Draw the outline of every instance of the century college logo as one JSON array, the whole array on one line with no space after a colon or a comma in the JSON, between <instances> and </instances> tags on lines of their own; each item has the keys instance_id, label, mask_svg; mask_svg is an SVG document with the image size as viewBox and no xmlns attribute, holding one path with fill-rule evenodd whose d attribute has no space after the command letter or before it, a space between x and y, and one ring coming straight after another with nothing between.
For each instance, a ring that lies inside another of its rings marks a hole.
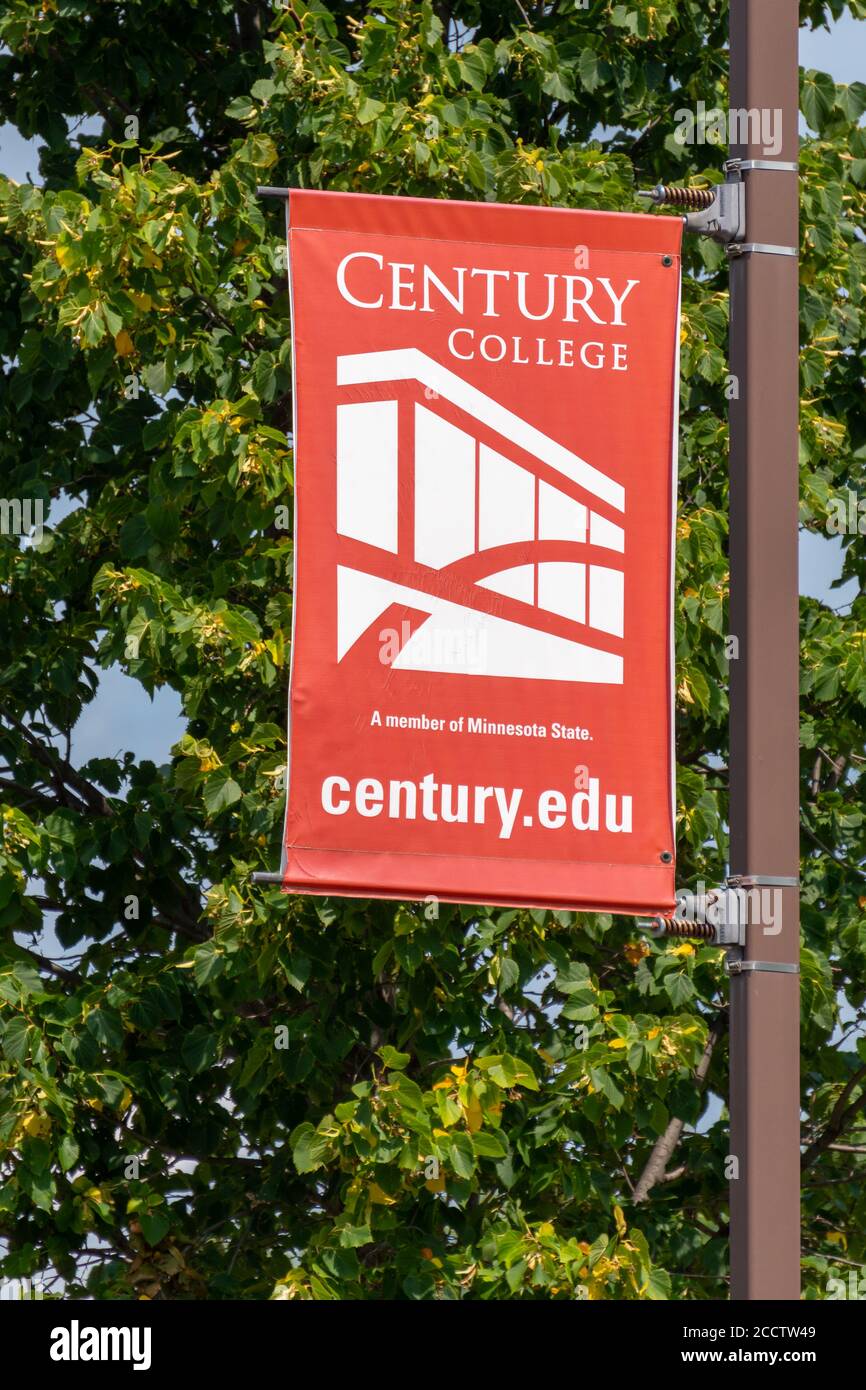
<instances>
[{"instance_id":1,"label":"century college logo","mask_svg":"<svg viewBox=\"0 0 866 1390\"><path fill-rule=\"evenodd\" d=\"M337 407L337 529L342 540L337 576L337 658L341 661L387 610L415 615L390 665L403 670L476 672L472 663L454 664L454 633L462 634L461 652L484 651L484 675L610 684L623 683L624 572L616 557L624 552L624 487L420 350L410 348L340 356L336 376L344 398Z\"/></svg>"}]
</instances>

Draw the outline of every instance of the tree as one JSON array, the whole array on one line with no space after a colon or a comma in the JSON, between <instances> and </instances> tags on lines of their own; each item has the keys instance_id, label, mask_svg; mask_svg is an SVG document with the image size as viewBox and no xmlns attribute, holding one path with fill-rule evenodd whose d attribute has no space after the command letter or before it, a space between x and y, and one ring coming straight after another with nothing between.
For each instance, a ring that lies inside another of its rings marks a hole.
<instances>
[{"instance_id":1,"label":"tree","mask_svg":"<svg viewBox=\"0 0 866 1390\"><path fill-rule=\"evenodd\" d=\"M281 828L292 540L279 521L292 487L290 351L281 210L256 199L256 182L634 210L636 185L720 178L721 150L676 142L676 109L726 106L726 13L722 0L430 5L185 3L10 0L0 21L3 118L42 142L40 188L0 180L3 493L47 512L42 537L0 536L2 856L0 860L0 1228L6 1277L51 1272L98 1298L700 1298L725 1296L727 1118L705 1106L726 1089L725 982L716 947L647 939L631 920L591 915L301 899L251 886L250 872L276 866ZM864 1260L862 1189L866 1085L866 916L863 790L866 665L863 596L846 612L803 600L803 912L805 1267L812 1296L822 1293L836 1257ZM726 397L727 266L715 244L689 239L685 259L677 630L680 882L719 881L726 859ZM866 177L865 86L803 74L802 400L802 523L820 528L866 486L866 407L863 392ZM113 663L152 691L168 685L181 696L187 730L164 767L125 753L76 762L75 725ZM866 13L865 0L805 0L803 23ZM863 538L844 534L846 575L866 576ZM52 525L59 498L75 507Z\"/></svg>"}]
</instances>

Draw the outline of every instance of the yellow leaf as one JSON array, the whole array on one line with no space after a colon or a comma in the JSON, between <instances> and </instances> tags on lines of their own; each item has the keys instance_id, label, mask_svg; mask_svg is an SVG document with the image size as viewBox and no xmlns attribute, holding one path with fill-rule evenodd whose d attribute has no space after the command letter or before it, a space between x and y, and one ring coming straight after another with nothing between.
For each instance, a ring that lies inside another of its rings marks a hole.
<instances>
[{"instance_id":1,"label":"yellow leaf","mask_svg":"<svg viewBox=\"0 0 866 1390\"><path fill-rule=\"evenodd\" d=\"M624 1236L627 1228L625 1219L622 1210L618 1205L614 1205L613 1209L617 1232L620 1237Z\"/></svg>"},{"instance_id":2,"label":"yellow leaf","mask_svg":"<svg viewBox=\"0 0 866 1390\"><path fill-rule=\"evenodd\" d=\"M614 1049L624 1049L627 1045L627 1039L615 1038L608 1043L609 1048Z\"/></svg>"},{"instance_id":3,"label":"yellow leaf","mask_svg":"<svg viewBox=\"0 0 866 1390\"><path fill-rule=\"evenodd\" d=\"M131 355L134 351L134 346L132 338L126 329L121 329L115 337L114 342L117 355L121 357L125 357Z\"/></svg>"},{"instance_id":4,"label":"yellow leaf","mask_svg":"<svg viewBox=\"0 0 866 1390\"><path fill-rule=\"evenodd\" d=\"M687 957L695 954L695 948L693 944L689 942L683 942L668 953L679 957Z\"/></svg>"},{"instance_id":5,"label":"yellow leaf","mask_svg":"<svg viewBox=\"0 0 866 1390\"><path fill-rule=\"evenodd\" d=\"M33 1138L42 1138L51 1133L51 1119L34 1111L25 1114L21 1121L21 1128L27 1135Z\"/></svg>"},{"instance_id":6,"label":"yellow leaf","mask_svg":"<svg viewBox=\"0 0 866 1390\"><path fill-rule=\"evenodd\" d=\"M145 312L150 310L153 306L153 301L150 295L145 293L140 293L129 291L129 295L136 307Z\"/></svg>"},{"instance_id":7,"label":"yellow leaf","mask_svg":"<svg viewBox=\"0 0 866 1390\"><path fill-rule=\"evenodd\" d=\"M477 1098L473 1097L464 1108L464 1113L469 1130L474 1133L481 1129L483 1122L483 1113L481 1105Z\"/></svg>"},{"instance_id":8,"label":"yellow leaf","mask_svg":"<svg viewBox=\"0 0 866 1390\"><path fill-rule=\"evenodd\" d=\"M425 1185L427 1190L434 1193L445 1191L445 1179L441 1171L439 1177L426 1180Z\"/></svg>"},{"instance_id":9,"label":"yellow leaf","mask_svg":"<svg viewBox=\"0 0 866 1390\"><path fill-rule=\"evenodd\" d=\"M368 1188L368 1194L371 1202L375 1204L386 1205L393 1205L396 1199L385 1193L377 1183L371 1183Z\"/></svg>"}]
</instances>

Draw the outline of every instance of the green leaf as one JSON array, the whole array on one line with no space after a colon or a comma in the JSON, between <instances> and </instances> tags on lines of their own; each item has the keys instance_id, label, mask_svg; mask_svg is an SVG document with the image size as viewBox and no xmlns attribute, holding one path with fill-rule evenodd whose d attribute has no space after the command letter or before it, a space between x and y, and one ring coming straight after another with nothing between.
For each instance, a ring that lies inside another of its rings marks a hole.
<instances>
[{"instance_id":1,"label":"green leaf","mask_svg":"<svg viewBox=\"0 0 866 1390\"><path fill-rule=\"evenodd\" d=\"M205 807L209 816L214 816L240 800L242 793L241 789L237 782L233 779L229 768L222 766L209 774L204 784L202 794Z\"/></svg>"},{"instance_id":2,"label":"green leaf","mask_svg":"<svg viewBox=\"0 0 866 1390\"><path fill-rule=\"evenodd\" d=\"M581 51L578 66L578 73L581 84L585 90L591 93L597 89L600 83L598 56L594 49L585 46Z\"/></svg>"},{"instance_id":3,"label":"green leaf","mask_svg":"<svg viewBox=\"0 0 866 1390\"><path fill-rule=\"evenodd\" d=\"M299 1174L312 1172L320 1167L328 1150L328 1143L309 1122L305 1122L296 1128L291 1137L290 1142L294 1164Z\"/></svg>"},{"instance_id":4,"label":"green leaf","mask_svg":"<svg viewBox=\"0 0 866 1390\"><path fill-rule=\"evenodd\" d=\"M114 1011L101 1006L87 1015L86 1026L91 1035L104 1047L112 1051L120 1049L123 1045L124 1033L122 1022L119 1015Z\"/></svg>"},{"instance_id":5,"label":"green leaf","mask_svg":"<svg viewBox=\"0 0 866 1390\"><path fill-rule=\"evenodd\" d=\"M506 1158L508 1151L506 1144L498 1133L487 1130L477 1130L471 1137L473 1148L476 1156L497 1159Z\"/></svg>"},{"instance_id":6,"label":"green leaf","mask_svg":"<svg viewBox=\"0 0 866 1390\"><path fill-rule=\"evenodd\" d=\"M218 1037L203 1024L191 1030L184 1039L181 1045L181 1056L186 1067L194 1074L201 1072L212 1065L216 1058Z\"/></svg>"},{"instance_id":7,"label":"green leaf","mask_svg":"<svg viewBox=\"0 0 866 1390\"><path fill-rule=\"evenodd\" d=\"M2 1040L3 1055L10 1061L24 1061L28 1053L31 1030L26 1020L21 1017L14 1017L3 1027Z\"/></svg>"},{"instance_id":8,"label":"green leaf","mask_svg":"<svg viewBox=\"0 0 866 1390\"><path fill-rule=\"evenodd\" d=\"M411 1059L410 1053L403 1053L398 1051L390 1045L386 1045L378 1051L386 1068L400 1071L406 1067Z\"/></svg>"},{"instance_id":9,"label":"green leaf","mask_svg":"<svg viewBox=\"0 0 866 1390\"><path fill-rule=\"evenodd\" d=\"M144 1238L151 1247L158 1245L167 1234L171 1226L171 1220L170 1215L164 1206L149 1210L140 1210L137 1215Z\"/></svg>"},{"instance_id":10,"label":"green leaf","mask_svg":"<svg viewBox=\"0 0 866 1390\"><path fill-rule=\"evenodd\" d=\"M356 117L360 125L366 125L376 119L386 108L384 103L368 96L364 96L361 101L357 109Z\"/></svg>"},{"instance_id":11,"label":"green leaf","mask_svg":"<svg viewBox=\"0 0 866 1390\"><path fill-rule=\"evenodd\" d=\"M58 1154L60 1165L63 1171L67 1172L77 1165L79 1157L79 1146L74 1136L67 1134L61 1139L58 1149Z\"/></svg>"},{"instance_id":12,"label":"green leaf","mask_svg":"<svg viewBox=\"0 0 866 1390\"><path fill-rule=\"evenodd\" d=\"M360 1247L371 1243L373 1238L369 1225L364 1224L356 1226L349 1225L341 1226L339 1234L339 1242L342 1247L351 1248Z\"/></svg>"},{"instance_id":13,"label":"green leaf","mask_svg":"<svg viewBox=\"0 0 866 1390\"><path fill-rule=\"evenodd\" d=\"M832 113L836 99L836 87L832 77L825 73L810 69L803 75L800 101L801 109L810 127L817 132L821 133Z\"/></svg>"},{"instance_id":14,"label":"green leaf","mask_svg":"<svg viewBox=\"0 0 866 1390\"><path fill-rule=\"evenodd\" d=\"M625 1098L617 1086L608 1070L600 1067L590 1067L590 1080L596 1091L604 1095L615 1109L619 1110L623 1105Z\"/></svg>"},{"instance_id":15,"label":"green leaf","mask_svg":"<svg viewBox=\"0 0 866 1390\"><path fill-rule=\"evenodd\" d=\"M471 1178L475 1170L475 1153L472 1140L467 1134L455 1134L452 1138L448 1148L448 1152L452 1168L457 1176L466 1179Z\"/></svg>"}]
</instances>

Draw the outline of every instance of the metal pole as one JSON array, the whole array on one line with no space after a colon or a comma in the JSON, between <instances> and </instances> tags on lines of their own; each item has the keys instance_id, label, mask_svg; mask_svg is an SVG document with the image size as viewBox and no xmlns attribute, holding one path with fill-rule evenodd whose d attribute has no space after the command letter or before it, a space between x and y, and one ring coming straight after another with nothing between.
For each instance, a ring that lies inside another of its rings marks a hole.
<instances>
[{"instance_id":1,"label":"metal pole","mask_svg":"<svg viewBox=\"0 0 866 1390\"><path fill-rule=\"evenodd\" d=\"M731 265L731 368L739 395L730 404L730 486L731 629L739 650L730 667L730 813L732 874L797 878L799 866L798 616L798 261L782 249L798 246L798 177L795 172L760 167L743 173L746 189L746 249ZM799 1299L799 1277L799 975L756 967L730 978L731 1058L730 1083L731 1155L737 1160L730 1185L731 1235L731 1295L734 1300ZM798 159L798 0L730 0L731 110L752 113L747 130L732 138L732 157L792 163ZM797 964L799 957L799 901L796 887L753 889L744 961ZM773 903L781 909L781 927L769 921ZM766 910L757 910L761 890Z\"/></svg>"}]
</instances>

